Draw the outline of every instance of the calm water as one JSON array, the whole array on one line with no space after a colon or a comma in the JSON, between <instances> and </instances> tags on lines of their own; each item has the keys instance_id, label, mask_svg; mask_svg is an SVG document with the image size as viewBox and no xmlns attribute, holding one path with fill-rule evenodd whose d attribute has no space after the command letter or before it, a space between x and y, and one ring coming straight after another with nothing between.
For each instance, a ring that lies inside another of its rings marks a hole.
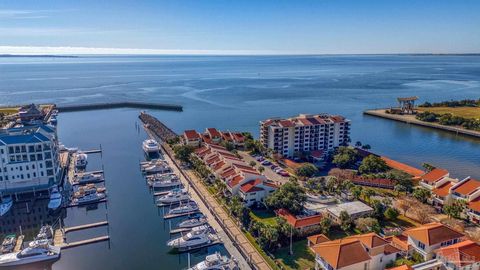
<instances>
[{"instance_id":1,"label":"calm water","mask_svg":"<svg viewBox=\"0 0 480 270\"><path fill-rule=\"evenodd\" d=\"M357 56L291 57L152 57L88 57L67 59L47 58L0 58L0 104L15 104L29 102L51 102L66 104L126 100L154 101L182 104L185 112L151 111L154 115L178 132L192 128L200 130L210 126L225 129L250 131L258 136L258 121L268 117L325 112L342 114L352 120L352 140L371 144L374 151L418 167L423 161L447 168L456 177L474 176L480 179L480 141L443 132L361 115L364 109L392 106L397 96L419 95L422 101L437 101L450 99L480 98L480 57L440 56ZM64 144L85 149L97 148L101 144L104 151L103 156L91 156L91 170L105 167L109 197L108 208L101 204L97 210L69 209L64 220L68 226L104 220L107 212L110 225L111 244L103 243L62 251L62 259L53 265L53 269L177 269L186 268L186 256L170 255L164 244L168 239L168 224L164 223L155 206L138 169L138 163L142 156L140 145L146 134L136 132L135 125L139 110L119 109L90 112L66 113L59 116L59 137ZM106 234L105 227L69 235L70 241ZM195 262L205 255L204 251L193 256Z\"/></svg>"}]
</instances>

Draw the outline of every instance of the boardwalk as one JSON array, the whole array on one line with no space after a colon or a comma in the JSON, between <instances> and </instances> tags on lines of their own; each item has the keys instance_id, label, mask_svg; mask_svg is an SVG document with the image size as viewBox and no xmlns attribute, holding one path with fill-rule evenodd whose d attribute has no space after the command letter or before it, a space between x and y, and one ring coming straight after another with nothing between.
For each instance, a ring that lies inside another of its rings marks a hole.
<instances>
[{"instance_id":1,"label":"boardwalk","mask_svg":"<svg viewBox=\"0 0 480 270\"><path fill-rule=\"evenodd\" d=\"M108 102L106 103L83 104L69 105L61 105L56 107L59 112L68 112L79 111L96 110L109 109L120 108L124 108L147 109L163 110L176 111L182 111L183 107L181 105L169 104L156 103L136 102Z\"/></svg>"},{"instance_id":2,"label":"boardwalk","mask_svg":"<svg viewBox=\"0 0 480 270\"><path fill-rule=\"evenodd\" d=\"M172 151L169 146L164 144L163 147L167 154L165 157L169 160L170 164L175 164L175 171L179 172L183 181L188 181L187 185L189 184L193 187L197 194L217 221L221 228L230 239L235 248L241 252L244 259L247 260L254 269L268 270L272 269L262 256L248 240L237 224L232 219L225 210L208 191L203 184L200 179L197 178L191 170L180 170L178 164L172 160L173 156ZM213 222L209 219L211 224Z\"/></svg>"}]
</instances>

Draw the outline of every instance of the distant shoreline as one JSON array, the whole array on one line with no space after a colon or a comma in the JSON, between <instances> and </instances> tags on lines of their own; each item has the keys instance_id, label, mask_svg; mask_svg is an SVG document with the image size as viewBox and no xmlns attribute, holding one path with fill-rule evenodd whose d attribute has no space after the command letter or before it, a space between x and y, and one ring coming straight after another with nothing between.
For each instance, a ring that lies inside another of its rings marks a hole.
<instances>
[{"instance_id":1,"label":"distant shoreline","mask_svg":"<svg viewBox=\"0 0 480 270\"><path fill-rule=\"evenodd\" d=\"M33 57L44 58L77 58L81 56L71 55L57 55L39 54L26 55L10 54L0 54L0 58L29 58Z\"/></svg>"}]
</instances>

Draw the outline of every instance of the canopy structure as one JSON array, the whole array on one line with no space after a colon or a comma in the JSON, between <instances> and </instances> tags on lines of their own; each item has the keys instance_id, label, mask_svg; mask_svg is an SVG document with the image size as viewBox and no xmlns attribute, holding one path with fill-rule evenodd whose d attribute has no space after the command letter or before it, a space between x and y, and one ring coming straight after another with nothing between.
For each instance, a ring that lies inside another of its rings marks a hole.
<instances>
[{"instance_id":1,"label":"canopy structure","mask_svg":"<svg viewBox=\"0 0 480 270\"><path fill-rule=\"evenodd\" d=\"M418 98L417 96L413 96L411 97L398 97L397 100L399 104L399 107L402 113L407 114L414 114L415 112L415 101L419 99Z\"/></svg>"}]
</instances>

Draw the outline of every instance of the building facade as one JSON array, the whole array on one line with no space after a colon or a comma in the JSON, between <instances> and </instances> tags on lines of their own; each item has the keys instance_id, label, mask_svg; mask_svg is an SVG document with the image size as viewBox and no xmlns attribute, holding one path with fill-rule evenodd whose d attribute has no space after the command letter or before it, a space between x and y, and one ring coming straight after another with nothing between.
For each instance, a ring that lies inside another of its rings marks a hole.
<instances>
[{"instance_id":1,"label":"building facade","mask_svg":"<svg viewBox=\"0 0 480 270\"><path fill-rule=\"evenodd\" d=\"M49 188L53 185L59 183L61 175L61 171L59 163L59 152L58 141L55 127L40 124L35 126L26 126L17 128L3 129L0 133L0 193L3 195L7 194L31 192L45 190Z\"/></svg>"},{"instance_id":2,"label":"building facade","mask_svg":"<svg viewBox=\"0 0 480 270\"><path fill-rule=\"evenodd\" d=\"M285 157L293 157L299 153L309 152L321 150L326 151L332 150L341 145L349 143L350 120L341 116L321 114L316 115L300 114L299 116L285 119L277 118L268 119L260 122L260 140L263 146Z\"/></svg>"}]
</instances>

